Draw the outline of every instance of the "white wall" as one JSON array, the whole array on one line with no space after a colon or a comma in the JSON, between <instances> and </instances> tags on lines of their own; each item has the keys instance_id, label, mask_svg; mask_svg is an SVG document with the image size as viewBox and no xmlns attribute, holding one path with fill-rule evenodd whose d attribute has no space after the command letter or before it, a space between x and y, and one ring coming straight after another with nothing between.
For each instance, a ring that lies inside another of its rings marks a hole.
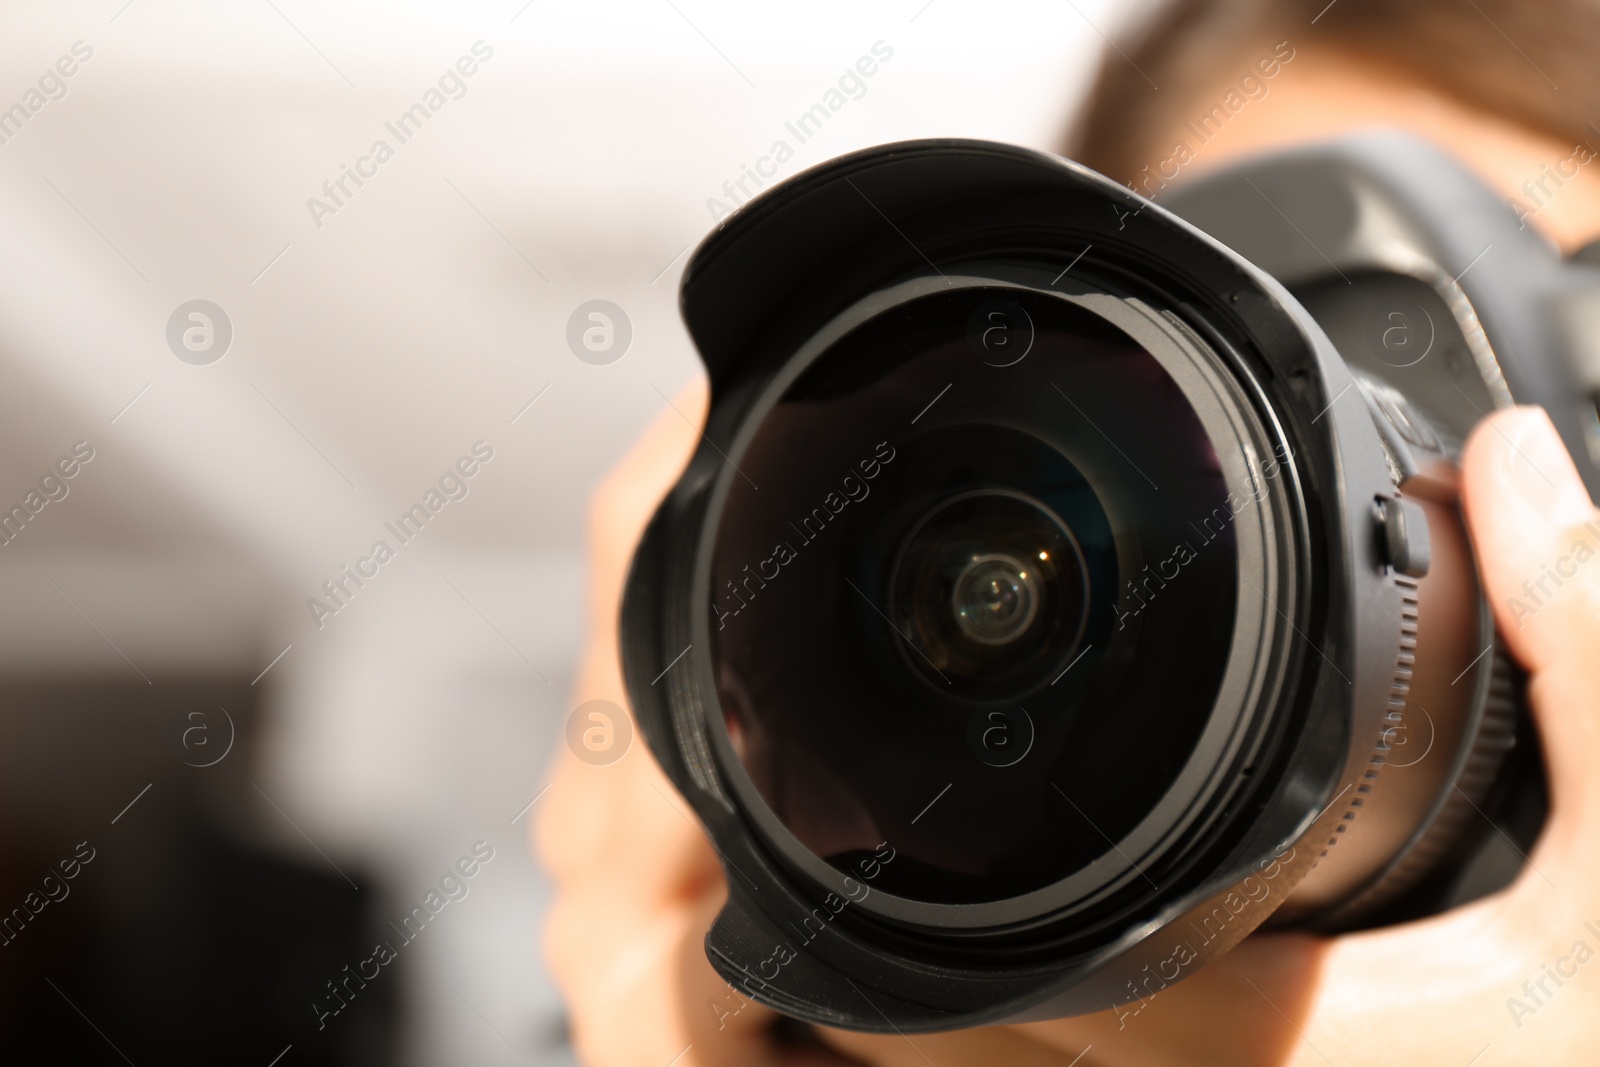
<instances>
[{"instance_id":1,"label":"white wall","mask_svg":"<svg viewBox=\"0 0 1600 1067\"><path fill-rule=\"evenodd\" d=\"M688 250L712 222L706 201L757 159L878 40L894 55L783 170L784 176L854 148L905 137L963 135L1052 147L1114 21L1105 1L952 0L764 5L692 0L578 4L145 0L0 7L0 108L9 107L78 40L94 53L0 150L0 502L9 506L76 440L90 440L97 455L0 555L0 672L254 674L292 645L266 676L280 724L259 781L323 849L371 863L400 895L417 892L475 838L489 837L501 857L426 952L409 1001L407 1046L416 1064L521 1062L476 1011L534 1056L558 1006L535 950L542 886L512 816L538 789L563 715L581 612L582 510L588 487L697 365L676 314L676 284ZM492 443L496 458L348 607L317 630L304 603L478 439ZM619 303L633 320L633 345L620 363L591 367L568 352L563 331L573 307L596 296ZM164 338L169 314L195 297L221 305L235 332L228 354L206 367L179 361ZM479 39L494 56L403 146L383 129ZM319 228L305 202L382 136L396 153Z\"/></svg>"}]
</instances>

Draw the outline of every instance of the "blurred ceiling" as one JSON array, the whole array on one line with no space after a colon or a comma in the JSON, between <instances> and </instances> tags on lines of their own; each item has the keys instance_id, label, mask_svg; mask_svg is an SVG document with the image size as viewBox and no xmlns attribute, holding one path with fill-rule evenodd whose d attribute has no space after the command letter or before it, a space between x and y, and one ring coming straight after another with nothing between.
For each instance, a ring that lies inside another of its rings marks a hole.
<instances>
[{"instance_id":1,"label":"blurred ceiling","mask_svg":"<svg viewBox=\"0 0 1600 1067\"><path fill-rule=\"evenodd\" d=\"M776 178L871 142L926 135L976 135L1048 146L1091 69L1103 5L1007 3L810 4L799 10L716 2L420 4L111 0L105 3L7 5L0 13L0 108L20 101L60 57L93 52L0 148L0 367L0 504L17 500L75 441L89 440L97 457L0 555L0 671L89 664L147 663L260 668L283 643L316 635L304 603L480 439L496 456L421 537L426 552L576 553L587 488L697 366L676 316L675 285L688 251L712 223L707 203L782 138L797 150ZM634 325L630 351L608 367L582 363L565 347L566 318L579 303L600 296L622 306ZM234 332L225 357L201 367L176 359L165 340L168 317L193 298L220 305ZM876 44L892 53L813 137L801 145L783 125L817 103ZM386 129L479 43L475 73L403 144ZM319 220L306 204L383 138L394 156Z\"/></svg>"}]
</instances>

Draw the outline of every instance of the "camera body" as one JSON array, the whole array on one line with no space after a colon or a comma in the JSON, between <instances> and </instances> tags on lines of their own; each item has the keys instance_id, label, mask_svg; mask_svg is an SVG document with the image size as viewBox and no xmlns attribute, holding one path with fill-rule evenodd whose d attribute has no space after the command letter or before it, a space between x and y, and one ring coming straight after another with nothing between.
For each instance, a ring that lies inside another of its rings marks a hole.
<instances>
[{"instance_id":1,"label":"camera body","mask_svg":"<svg viewBox=\"0 0 1600 1067\"><path fill-rule=\"evenodd\" d=\"M769 190L723 222L694 254L683 280L682 312L711 378L712 403L702 445L648 528L629 575L622 619L625 678L642 733L722 856L730 899L706 938L711 963L740 992L805 1021L863 1030L932 1030L1139 1007L1267 922L1336 931L1445 907L1497 811L1537 803L1542 780L1513 667L1500 649L1457 505L1459 443L1482 414L1514 402L1544 404L1595 491L1600 271L1565 262L1469 173L1429 145L1396 133L1373 133L1253 161L1170 190L1161 207L1070 161L1003 145L950 139L883 146L827 163Z\"/></svg>"}]
</instances>

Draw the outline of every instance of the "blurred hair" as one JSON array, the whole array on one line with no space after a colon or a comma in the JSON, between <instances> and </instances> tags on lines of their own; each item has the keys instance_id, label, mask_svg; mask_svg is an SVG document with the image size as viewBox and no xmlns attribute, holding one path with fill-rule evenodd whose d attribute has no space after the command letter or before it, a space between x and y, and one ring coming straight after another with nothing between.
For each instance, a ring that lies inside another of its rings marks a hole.
<instances>
[{"instance_id":1,"label":"blurred hair","mask_svg":"<svg viewBox=\"0 0 1600 1067\"><path fill-rule=\"evenodd\" d=\"M1160 6L1103 54L1100 70L1067 141L1066 154L1118 180L1131 181L1146 158L1181 120L1183 108L1235 67L1244 69L1262 47L1284 39L1304 52L1341 52L1389 66L1462 102L1566 140L1600 143L1600 132L1593 124L1600 112L1600 0L1336 0L1329 6L1325 0L1173 0Z\"/></svg>"}]
</instances>

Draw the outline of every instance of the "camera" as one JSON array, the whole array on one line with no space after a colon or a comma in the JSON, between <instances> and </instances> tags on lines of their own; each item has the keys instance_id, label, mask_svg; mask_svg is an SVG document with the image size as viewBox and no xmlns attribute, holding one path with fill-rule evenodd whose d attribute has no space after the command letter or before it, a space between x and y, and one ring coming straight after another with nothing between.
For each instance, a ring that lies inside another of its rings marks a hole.
<instances>
[{"instance_id":1,"label":"camera","mask_svg":"<svg viewBox=\"0 0 1600 1067\"><path fill-rule=\"evenodd\" d=\"M700 448L657 512L635 554L622 608L623 669L640 730L722 859L730 896L705 942L710 962L737 991L801 1020L851 1029L911 1032L1134 1009L1266 925L1338 932L1428 914L1506 881L1541 822L1542 770L1515 669L1498 640L1459 510L1457 454L1469 429L1495 407L1531 402L1547 408L1592 492L1600 487L1600 268L1561 256L1464 167L1423 141L1381 130L1247 161L1163 191L1160 205L1066 159L984 141L930 140L876 147L818 166L766 191L720 224L692 256L681 289L682 314L710 375L712 401Z\"/></svg>"}]
</instances>

